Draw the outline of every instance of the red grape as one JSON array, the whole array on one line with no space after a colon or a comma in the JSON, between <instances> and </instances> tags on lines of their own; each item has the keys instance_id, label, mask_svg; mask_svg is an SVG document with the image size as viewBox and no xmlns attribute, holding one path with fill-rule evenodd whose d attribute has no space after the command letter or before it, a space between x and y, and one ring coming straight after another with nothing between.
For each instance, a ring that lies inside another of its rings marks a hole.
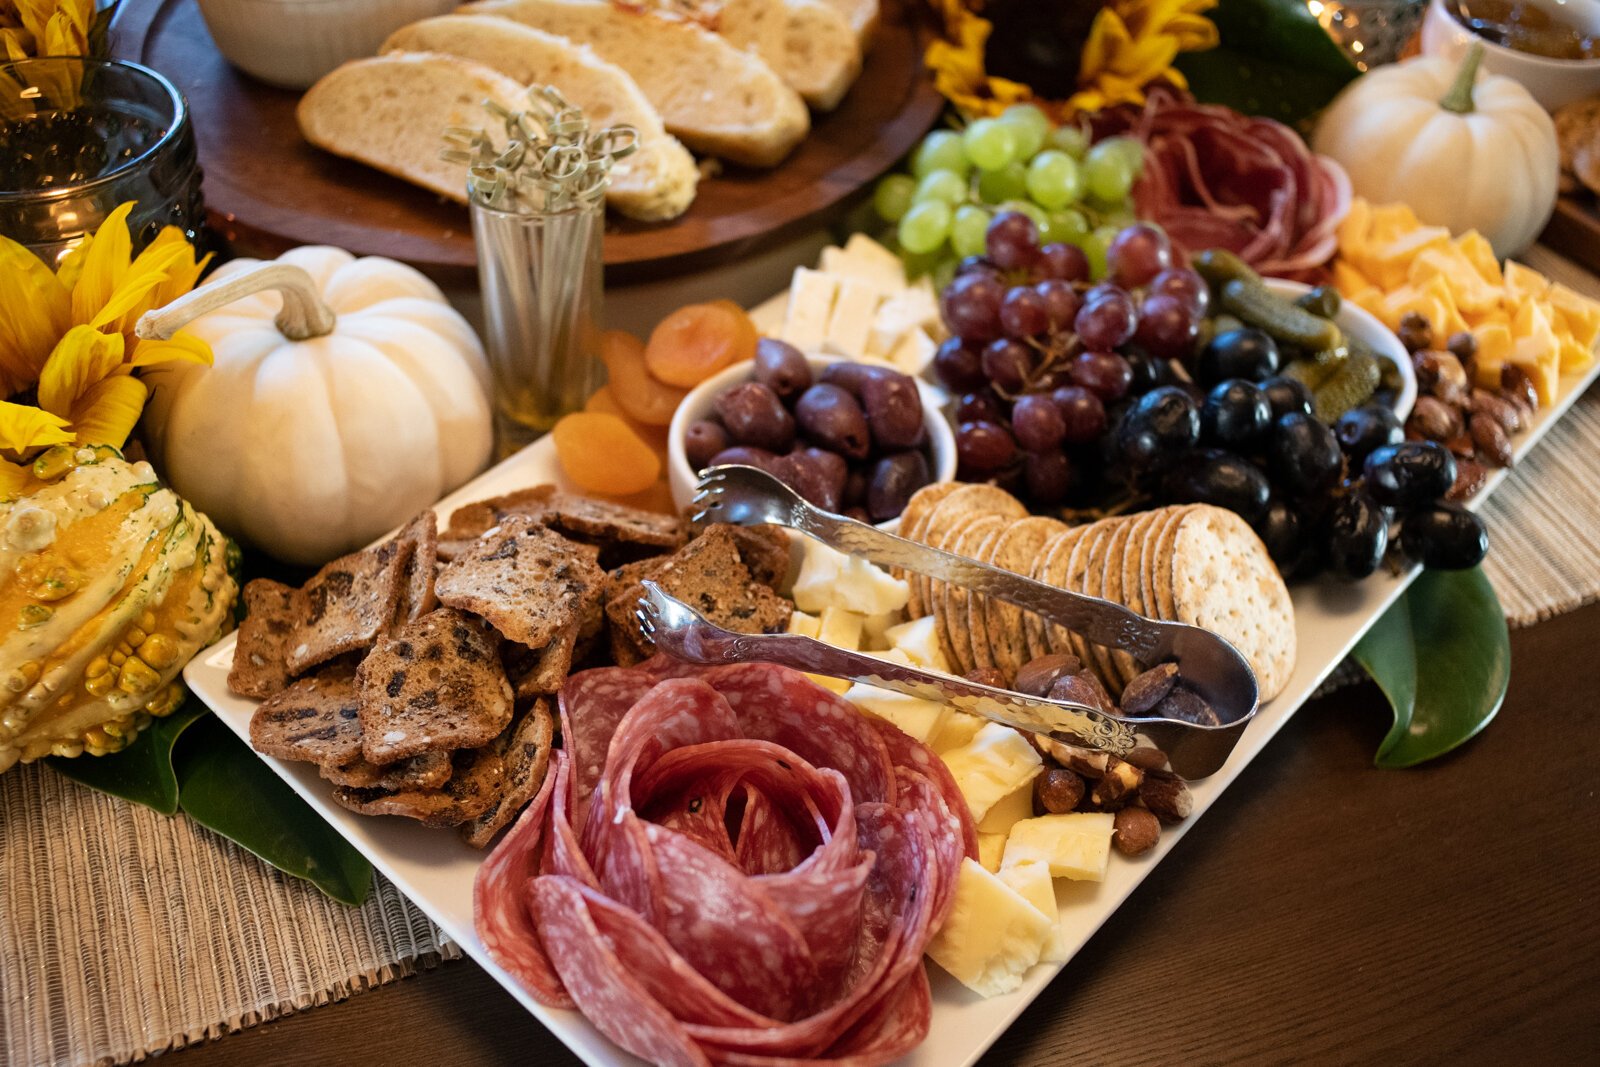
<instances>
[{"instance_id":1,"label":"red grape","mask_svg":"<svg viewBox=\"0 0 1600 1067\"><path fill-rule=\"evenodd\" d=\"M1107 247L1107 275L1124 287L1133 288L1145 285L1158 274L1171 266L1172 256L1170 241L1161 229L1149 223L1138 223L1120 230Z\"/></svg>"},{"instance_id":2,"label":"red grape","mask_svg":"<svg viewBox=\"0 0 1600 1067\"><path fill-rule=\"evenodd\" d=\"M1000 272L997 266L985 256L974 255L965 257L958 262L952 277L958 277L971 273L985 273L998 277Z\"/></svg>"},{"instance_id":3,"label":"red grape","mask_svg":"<svg viewBox=\"0 0 1600 1067\"><path fill-rule=\"evenodd\" d=\"M986 346L982 356L982 364L985 375L999 388L1008 392L1020 391L1025 385L1028 375L1033 370L1034 352L1028 346L1017 341L1000 338Z\"/></svg>"},{"instance_id":4,"label":"red grape","mask_svg":"<svg viewBox=\"0 0 1600 1067\"><path fill-rule=\"evenodd\" d=\"M1019 285L1009 289L1002 301L1000 312L1001 326L1007 336L1020 339L1031 337L1044 333L1051 323L1044 299L1031 286Z\"/></svg>"},{"instance_id":5,"label":"red grape","mask_svg":"<svg viewBox=\"0 0 1600 1067\"><path fill-rule=\"evenodd\" d=\"M1065 386L1054 390L1050 397L1063 417L1063 441L1074 444L1085 444L1098 440L1107 428L1108 419L1103 403L1096 394L1080 386Z\"/></svg>"},{"instance_id":6,"label":"red grape","mask_svg":"<svg viewBox=\"0 0 1600 1067\"><path fill-rule=\"evenodd\" d=\"M1052 278L1047 278L1034 285L1034 291L1041 297L1049 322L1049 329L1056 331L1065 331L1070 329L1082 302L1076 292L1068 281Z\"/></svg>"},{"instance_id":7,"label":"red grape","mask_svg":"<svg viewBox=\"0 0 1600 1067\"><path fill-rule=\"evenodd\" d=\"M1127 393L1132 381L1132 369L1127 360L1113 352L1087 351L1076 356L1069 366L1070 375L1075 383L1089 390L1106 403L1113 402Z\"/></svg>"},{"instance_id":8,"label":"red grape","mask_svg":"<svg viewBox=\"0 0 1600 1067\"><path fill-rule=\"evenodd\" d=\"M999 423L1003 421L1003 410L999 400L992 390L985 388L961 396L954 410L955 421L959 423L982 421Z\"/></svg>"},{"instance_id":9,"label":"red grape","mask_svg":"<svg viewBox=\"0 0 1600 1067\"><path fill-rule=\"evenodd\" d=\"M977 421L959 424L955 436L960 471L970 474L987 475L1009 465L1016 456L1016 442L1004 428L992 422Z\"/></svg>"},{"instance_id":10,"label":"red grape","mask_svg":"<svg viewBox=\"0 0 1600 1067\"><path fill-rule=\"evenodd\" d=\"M996 215L986 230L986 248L989 258L1003 270L1023 269L1032 265L1039 254L1037 225L1029 218L1017 211L1003 211Z\"/></svg>"},{"instance_id":11,"label":"red grape","mask_svg":"<svg viewBox=\"0 0 1600 1067\"><path fill-rule=\"evenodd\" d=\"M1069 459L1060 449L1053 449L1048 451L1024 454L1024 475L1027 497L1037 505L1054 505L1063 501L1072 487L1073 481L1073 470Z\"/></svg>"},{"instance_id":12,"label":"red grape","mask_svg":"<svg viewBox=\"0 0 1600 1067\"><path fill-rule=\"evenodd\" d=\"M1086 254L1078 246L1063 242L1052 242L1042 247L1034 270L1043 278L1060 280L1068 282L1088 281L1090 268Z\"/></svg>"},{"instance_id":13,"label":"red grape","mask_svg":"<svg viewBox=\"0 0 1600 1067\"><path fill-rule=\"evenodd\" d=\"M977 388L986 383L979 353L958 337L952 337L941 343L932 361L934 374L946 388L953 392L961 392Z\"/></svg>"},{"instance_id":14,"label":"red grape","mask_svg":"<svg viewBox=\"0 0 1600 1067\"><path fill-rule=\"evenodd\" d=\"M1133 301L1124 293L1110 292L1087 299L1075 318L1075 329L1086 348L1109 352L1127 342L1133 335L1137 322Z\"/></svg>"},{"instance_id":15,"label":"red grape","mask_svg":"<svg viewBox=\"0 0 1600 1067\"><path fill-rule=\"evenodd\" d=\"M1151 354L1163 358L1186 358L1192 354L1198 332L1198 322L1183 297L1171 293L1154 292L1147 295L1139 311L1139 320L1134 339Z\"/></svg>"},{"instance_id":16,"label":"red grape","mask_svg":"<svg viewBox=\"0 0 1600 1067\"><path fill-rule=\"evenodd\" d=\"M1059 408L1048 394L1030 393L1019 398L1013 406L1011 421L1012 431L1019 445L1029 452L1043 452L1059 447L1065 437L1066 429L1064 418Z\"/></svg>"},{"instance_id":17,"label":"red grape","mask_svg":"<svg viewBox=\"0 0 1600 1067\"><path fill-rule=\"evenodd\" d=\"M1211 293L1206 283L1197 272L1185 267L1178 267L1158 273L1149 285L1149 294L1166 293L1182 299L1196 320L1203 319L1209 309Z\"/></svg>"},{"instance_id":18,"label":"red grape","mask_svg":"<svg viewBox=\"0 0 1600 1067\"><path fill-rule=\"evenodd\" d=\"M988 342L1000 336L999 309L1006 287L996 276L987 273L975 272L955 278L941 296L941 309L944 322L953 334L967 341Z\"/></svg>"}]
</instances>

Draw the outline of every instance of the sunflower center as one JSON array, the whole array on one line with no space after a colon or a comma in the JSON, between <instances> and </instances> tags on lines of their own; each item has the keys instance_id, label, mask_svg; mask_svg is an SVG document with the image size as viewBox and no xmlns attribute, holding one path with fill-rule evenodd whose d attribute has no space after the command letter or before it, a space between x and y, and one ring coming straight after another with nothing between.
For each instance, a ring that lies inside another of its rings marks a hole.
<instances>
[{"instance_id":1,"label":"sunflower center","mask_svg":"<svg viewBox=\"0 0 1600 1067\"><path fill-rule=\"evenodd\" d=\"M985 51L986 73L1029 85L1037 96L1062 99L1076 92L1081 53L1095 16L1105 4L1091 0L992 0L983 7L983 15L993 26Z\"/></svg>"}]
</instances>

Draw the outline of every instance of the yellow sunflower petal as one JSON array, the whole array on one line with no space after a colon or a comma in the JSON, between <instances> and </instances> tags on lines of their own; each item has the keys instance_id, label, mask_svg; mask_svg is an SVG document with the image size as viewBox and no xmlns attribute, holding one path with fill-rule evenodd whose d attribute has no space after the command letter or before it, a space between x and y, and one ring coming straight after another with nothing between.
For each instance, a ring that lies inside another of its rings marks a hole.
<instances>
[{"instance_id":1,"label":"yellow sunflower petal","mask_svg":"<svg viewBox=\"0 0 1600 1067\"><path fill-rule=\"evenodd\" d=\"M167 362L180 361L209 365L213 364L213 353L206 342L188 332L180 331L167 341L141 340L135 346L129 363L130 367L143 367Z\"/></svg>"},{"instance_id":2,"label":"yellow sunflower petal","mask_svg":"<svg viewBox=\"0 0 1600 1067\"><path fill-rule=\"evenodd\" d=\"M192 250L185 244L167 244L161 247L148 249L129 265L108 297L89 322L97 328L130 334L139 315L153 307L153 294L169 280L169 269L175 265L182 269L182 261L192 256Z\"/></svg>"},{"instance_id":3,"label":"yellow sunflower petal","mask_svg":"<svg viewBox=\"0 0 1600 1067\"><path fill-rule=\"evenodd\" d=\"M16 61L28 58L32 53L35 47L32 35L25 30L18 28L0 29L0 43L3 43L6 58L10 61Z\"/></svg>"},{"instance_id":4,"label":"yellow sunflower petal","mask_svg":"<svg viewBox=\"0 0 1600 1067\"><path fill-rule=\"evenodd\" d=\"M1088 84L1101 71L1107 68L1113 56L1129 46L1133 40L1119 15L1108 7L1096 14L1082 52L1080 68L1080 84Z\"/></svg>"},{"instance_id":5,"label":"yellow sunflower petal","mask_svg":"<svg viewBox=\"0 0 1600 1067\"><path fill-rule=\"evenodd\" d=\"M196 260L193 247L183 232L176 227L169 226L163 229L151 247L168 242L178 242L186 250L184 255L178 257L167 269L168 278L152 293L152 307L161 307L192 290L212 257L210 253Z\"/></svg>"},{"instance_id":6,"label":"yellow sunflower petal","mask_svg":"<svg viewBox=\"0 0 1600 1067\"><path fill-rule=\"evenodd\" d=\"M33 381L56 341L70 327L70 295L44 263L18 243L0 235L0 397L11 395Z\"/></svg>"},{"instance_id":7,"label":"yellow sunflower petal","mask_svg":"<svg viewBox=\"0 0 1600 1067\"><path fill-rule=\"evenodd\" d=\"M28 466L0 460L0 498L14 499L27 493L33 485L31 470Z\"/></svg>"},{"instance_id":8,"label":"yellow sunflower petal","mask_svg":"<svg viewBox=\"0 0 1600 1067\"><path fill-rule=\"evenodd\" d=\"M72 291L72 318L75 323L89 323L107 304L130 266L132 241L126 220L134 204L130 201L121 205L102 223L81 259L81 264Z\"/></svg>"},{"instance_id":9,"label":"yellow sunflower petal","mask_svg":"<svg viewBox=\"0 0 1600 1067\"><path fill-rule=\"evenodd\" d=\"M118 448L123 446L142 413L149 391L142 381L128 374L116 374L93 384L74 409L71 423L77 442L84 445L103 444Z\"/></svg>"},{"instance_id":10,"label":"yellow sunflower petal","mask_svg":"<svg viewBox=\"0 0 1600 1067\"><path fill-rule=\"evenodd\" d=\"M0 447L20 454L36 447L72 442L73 436L67 429L67 420L33 406L0 401Z\"/></svg>"},{"instance_id":11,"label":"yellow sunflower petal","mask_svg":"<svg viewBox=\"0 0 1600 1067\"><path fill-rule=\"evenodd\" d=\"M120 333L103 333L89 325L80 325L72 328L55 347L40 374L37 392L40 407L57 415L70 417L76 404L97 383L111 375L122 363L124 352L124 339Z\"/></svg>"}]
</instances>

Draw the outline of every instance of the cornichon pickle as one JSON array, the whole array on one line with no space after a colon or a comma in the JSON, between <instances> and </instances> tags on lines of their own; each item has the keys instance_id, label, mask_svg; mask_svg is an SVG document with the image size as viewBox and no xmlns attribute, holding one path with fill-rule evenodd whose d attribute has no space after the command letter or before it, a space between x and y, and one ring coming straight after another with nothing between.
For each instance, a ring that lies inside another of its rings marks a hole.
<instances>
[{"instance_id":1,"label":"cornichon pickle","mask_svg":"<svg viewBox=\"0 0 1600 1067\"><path fill-rule=\"evenodd\" d=\"M1323 319L1334 319L1339 313L1341 306L1341 297L1337 290L1329 286L1324 285L1315 287L1295 300L1296 305Z\"/></svg>"},{"instance_id":2,"label":"cornichon pickle","mask_svg":"<svg viewBox=\"0 0 1600 1067\"><path fill-rule=\"evenodd\" d=\"M1294 360L1281 371L1284 376L1300 382L1313 392L1335 372L1336 368L1333 364L1319 364L1311 360Z\"/></svg>"},{"instance_id":3,"label":"cornichon pickle","mask_svg":"<svg viewBox=\"0 0 1600 1067\"><path fill-rule=\"evenodd\" d=\"M1211 249L1197 255L1193 260L1194 269L1214 287L1219 288L1232 280L1260 281L1260 277L1241 259L1233 253L1223 249Z\"/></svg>"},{"instance_id":4,"label":"cornichon pickle","mask_svg":"<svg viewBox=\"0 0 1600 1067\"><path fill-rule=\"evenodd\" d=\"M1221 300L1223 308L1266 332L1280 342L1292 344L1313 352L1334 348L1342 342L1342 333L1332 321L1318 317L1271 293L1259 279L1252 281L1234 279L1222 285Z\"/></svg>"},{"instance_id":5,"label":"cornichon pickle","mask_svg":"<svg viewBox=\"0 0 1600 1067\"><path fill-rule=\"evenodd\" d=\"M1332 423L1345 413L1370 399L1377 388L1380 378L1378 360L1368 352L1356 350L1352 352L1322 383L1313 389L1313 407L1316 418L1325 423Z\"/></svg>"}]
</instances>

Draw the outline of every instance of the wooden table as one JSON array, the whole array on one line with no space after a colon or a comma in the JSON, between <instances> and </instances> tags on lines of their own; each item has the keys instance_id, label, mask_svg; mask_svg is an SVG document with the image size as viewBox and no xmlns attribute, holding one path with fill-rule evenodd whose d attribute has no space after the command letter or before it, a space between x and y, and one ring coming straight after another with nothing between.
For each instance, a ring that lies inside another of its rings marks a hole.
<instances>
[{"instance_id":1,"label":"wooden table","mask_svg":"<svg viewBox=\"0 0 1600 1067\"><path fill-rule=\"evenodd\" d=\"M1303 708L992 1051L985 1062L1086 1064L1341 1063L1592 1063L1600 1053L1600 803L1600 733L1594 713L1600 688L1600 604L1514 634L1511 691L1497 721L1460 752L1415 770L1378 771L1370 759L1389 722L1387 706L1371 684L1342 691ZM555 1065L577 1061L474 964L461 962L179 1054L174 1067L401 1063Z\"/></svg>"}]
</instances>

